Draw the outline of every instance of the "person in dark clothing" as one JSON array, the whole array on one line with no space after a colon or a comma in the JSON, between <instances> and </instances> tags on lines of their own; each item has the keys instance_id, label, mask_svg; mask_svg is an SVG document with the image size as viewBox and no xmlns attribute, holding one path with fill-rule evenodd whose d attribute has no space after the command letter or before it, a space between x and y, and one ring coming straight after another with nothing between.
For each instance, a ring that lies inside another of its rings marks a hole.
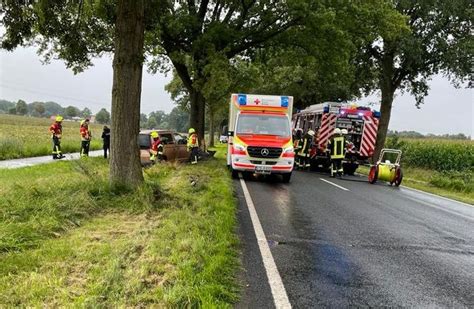
<instances>
[{"instance_id":1,"label":"person in dark clothing","mask_svg":"<svg viewBox=\"0 0 474 309\"><path fill-rule=\"evenodd\" d=\"M103 127L102 138L103 142L104 158L108 158L107 157L108 152L110 152L110 128L109 128L106 126Z\"/></svg>"},{"instance_id":2,"label":"person in dark clothing","mask_svg":"<svg viewBox=\"0 0 474 309\"><path fill-rule=\"evenodd\" d=\"M304 170L310 168L310 152L312 145L315 132L311 129L303 136L301 145L297 154L297 167Z\"/></svg>"},{"instance_id":3,"label":"person in dark clothing","mask_svg":"<svg viewBox=\"0 0 474 309\"><path fill-rule=\"evenodd\" d=\"M298 128L299 129L296 129L293 139L294 145L293 143L294 148L294 152L297 154L299 153L303 145L303 138L302 140L303 134L302 129ZM295 165L298 169L301 166L299 156L297 155L295 159Z\"/></svg>"}]
</instances>

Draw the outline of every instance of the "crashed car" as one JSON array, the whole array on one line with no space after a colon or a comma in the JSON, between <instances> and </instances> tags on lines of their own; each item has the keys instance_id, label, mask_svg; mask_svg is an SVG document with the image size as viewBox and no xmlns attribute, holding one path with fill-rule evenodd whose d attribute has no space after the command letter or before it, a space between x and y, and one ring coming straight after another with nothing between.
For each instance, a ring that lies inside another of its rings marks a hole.
<instances>
[{"instance_id":1,"label":"crashed car","mask_svg":"<svg viewBox=\"0 0 474 309\"><path fill-rule=\"evenodd\" d=\"M189 153L187 149L187 141L186 137L182 135L171 130L140 130L138 141L140 149L140 159L142 165L149 165L153 163L150 159L150 151L152 143L152 138L150 134L154 131L158 132L158 133L163 144L163 160L168 161L178 161L182 162L188 160L189 156Z\"/></svg>"}]
</instances>

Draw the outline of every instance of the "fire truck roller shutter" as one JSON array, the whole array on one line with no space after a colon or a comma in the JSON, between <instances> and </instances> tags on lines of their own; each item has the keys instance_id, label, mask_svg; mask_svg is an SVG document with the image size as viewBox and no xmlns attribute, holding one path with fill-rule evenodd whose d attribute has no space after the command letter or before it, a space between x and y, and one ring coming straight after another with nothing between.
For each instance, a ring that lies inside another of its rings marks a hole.
<instances>
[{"instance_id":1,"label":"fire truck roller shutter","mask_svg":"<svg viewBox=\"0 0 474 309\"><path fill-rule=\"evenodd\" d=\"M323 115L321 125L319 132L320 132L319 137L319 147L322 149L326 147L328 141L331 136L333 131L334 131L336 120L336 115L332 113L327 113Z\"/></svg>"},{"instance_id":2,"label":"fire truck roller shutter","mask_svg":"<svg viewBox=\"0 0 474 309\"><path fill-rule=\"evenodd\" d=\"M374 117L364 116L364 125L362 135L362 139L361 143L360 152L361 156L369 157L373 152L375 148L378 124L378 119Z\"/></svg>"}]
</instances>

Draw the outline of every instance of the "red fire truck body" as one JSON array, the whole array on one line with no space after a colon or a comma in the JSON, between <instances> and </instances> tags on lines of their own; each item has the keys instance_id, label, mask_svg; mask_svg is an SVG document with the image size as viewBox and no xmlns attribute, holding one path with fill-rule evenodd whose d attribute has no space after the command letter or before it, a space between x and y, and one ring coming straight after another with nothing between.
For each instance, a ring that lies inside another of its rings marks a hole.
<instances>
[{"instance_id":1,"label":"red fire truck body","mask_svg":"<svg viewBox=\"0 0 474 309\"><path fill-rule=\"evenodd\" d=\"M327 145L332 135L335 128L346 129L349 133L345 136L347 141L346 150L346 156L343 165L346 174L353 174L360 163L367 163L374 152L380 113L368 107L364 107L339 103L329 102L325 103L312 105L301 111L293 115L292 124L294 129L302 129L304 133L311 129L316 132L315 138L316 142L311 149L312 167L320 167L327 168L329 165L329 156L327 152Z\"/></svg>"}]
</instances>

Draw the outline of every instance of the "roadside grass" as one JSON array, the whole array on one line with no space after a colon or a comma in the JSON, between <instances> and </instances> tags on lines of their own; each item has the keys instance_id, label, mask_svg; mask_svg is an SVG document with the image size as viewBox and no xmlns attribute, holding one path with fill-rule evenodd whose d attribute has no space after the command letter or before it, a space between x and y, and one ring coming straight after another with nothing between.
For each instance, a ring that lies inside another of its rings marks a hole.
<instances>
[{"instance_id":1,"label":"roadside grass","mask_svg":"<svg viewBox=\"0 0 474 309\"><path fill-rule=\"evenodd\" d=\"M235 206L231 180L222 161L218 159L201 162L196 166L173 164L161 164L145 170L146 183L134 192L112 192L107 185L107 162L100 158L90 158L80 161L60 162L13 170L0 170L0 306L53 307L76 306L99 307L230 307L237 300L238 288L235 278L238 265Z\"/></svg>"},{"instance_id":2,"label":"roadside grass","mask_svg":"<svg viewBox=\"0 0 474 309\"><path fill-rule=\"evenodd\" d=\"M472 173L464 172L439 172L425 169L402 166L404 177L402 183L402 185L424 191L446 197L473 205L474 205L474 177ZM356 171L367 176L370 168L362 166Z\"/></svg>"},{"instance_id":3,"label":"roadside grass","mask_svg":"<svg viewBox=\"0 0 474 309\"><path fill-rule=\"evenodd\" d=\"M0 160L47 155L51 154L52 148L51 138L48 130L52 122L50 119L33 117L0 114ZM80 147L79 122L63 121L63 133L61 141L61 148L64 153L76 152L80 152ZM91 124L93 138L91 142L91 150L101 149L102 145L101 135L103 126L98 124Z\"/></svg>"}]
</instances>

